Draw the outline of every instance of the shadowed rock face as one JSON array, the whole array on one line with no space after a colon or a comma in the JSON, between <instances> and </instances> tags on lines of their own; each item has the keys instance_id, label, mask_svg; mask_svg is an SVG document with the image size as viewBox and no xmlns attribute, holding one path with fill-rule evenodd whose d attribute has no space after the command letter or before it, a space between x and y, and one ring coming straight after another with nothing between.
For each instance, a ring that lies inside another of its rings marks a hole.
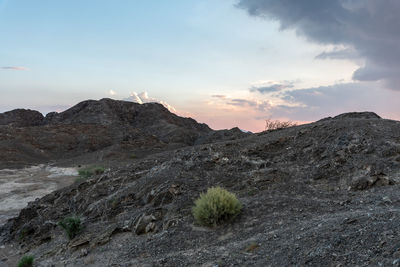
<instances>
[{"instance_id":1,"label":"shadowed rock face","mask_svg":"<svg viewBox=\"0 0 400 267\"><path fill-rule=\"evenodd\" d=\"M0 113L0 125L7 125L17 127L38 126L43 124L44 117L43 116L40 112L31 110L21 109L17 109L3 113Z\"/></svg>"},{"instance_id":2,"label":"shadowed rock face","mask_svg":"<svg viewBox=\"0 0 400 267\"><path fill-rule=\"evenodd\" d=\"M1 230L2 236L14 245L19 244L37 257L42 265L63 264L74 266L101 266L111 263L117 266L274 266L391 266L399 257L400 209L400 122L381 119L370 113L351 113L309 124L250 135L244 138L220 141L168 150L164 149L112 168L103 174L54 192L32 203ZM243 213L234 221L211 229L195 225L191 212L194 200L211 186L221 186L236 194L243 205ZM56 222L71 214L78 214L82 219L84 230L81 234L69 242ZM213 133L224 137L225 132Z\"/></svg>"}]
</instances>

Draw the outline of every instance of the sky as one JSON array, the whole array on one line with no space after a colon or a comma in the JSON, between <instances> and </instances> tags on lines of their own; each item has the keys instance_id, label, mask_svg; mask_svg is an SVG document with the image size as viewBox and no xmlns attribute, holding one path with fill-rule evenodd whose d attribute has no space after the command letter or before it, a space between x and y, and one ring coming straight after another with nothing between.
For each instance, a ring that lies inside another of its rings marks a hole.
<instances>
[{"instance_id":1,"label":"sky","mask_svg":"<svg viewBox=\"0 0 400 267\"><path fill-rule=\"evenodd\" d=\"M51 111L62 111L84 100L107 98L139 102L159 102L179 115L193 118L216 129L237 127L255 132L263 131L266 119L287 120L304 123L350 111L373 111L385 118L400 120L400 1L396 0L152 0L145 1L67 0L0 0L0 112L18 108L26 108L38 110L45 114Z\"/></svg>"}]
</instances>

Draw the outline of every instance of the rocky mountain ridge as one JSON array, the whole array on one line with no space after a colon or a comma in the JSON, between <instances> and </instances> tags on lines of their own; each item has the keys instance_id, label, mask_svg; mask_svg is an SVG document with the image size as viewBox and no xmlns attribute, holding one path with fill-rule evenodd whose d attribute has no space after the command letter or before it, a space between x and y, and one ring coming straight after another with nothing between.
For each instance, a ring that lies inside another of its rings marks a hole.
<instances>
[{"instance_id":1,"label":"rocky mountain ridge","mask_svg":"<svg viewBox=\"0 0 400 267\"><path fill-rule=\"evenodd\" d=\"M232 138L233 139L248 135L237 129L218 131L211 130L207 125L198 123L193 119L180 117L168 111L163 105L156 103L139 104L131 102L108 99L102 99L98 101L92 100L84 101L61 113L52 112L44 116L37 111L18 109L0 114L0 148L3 152L0 158L0 167L23 166L45 162L51 160L65 160L79 156L82 163L93 160L108 161L124 159L138 155L153 153L162 150Z\"/></svg>"}]
</instances>

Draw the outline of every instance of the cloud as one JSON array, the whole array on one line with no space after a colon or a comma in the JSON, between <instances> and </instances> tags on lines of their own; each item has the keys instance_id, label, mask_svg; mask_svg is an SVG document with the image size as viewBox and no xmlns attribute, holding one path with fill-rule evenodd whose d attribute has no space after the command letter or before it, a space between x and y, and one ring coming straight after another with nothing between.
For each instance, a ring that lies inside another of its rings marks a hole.
<instances>
[{"instance_id":1,"label":"cloud","mask_svg":"<svg viewBox=\"0 0 400 267\"><path fill-rule=\"evenodd\" d=\"M170 112L177 113L177 111L175 108L164 101L158 100L154 98L150 97L149 97L147 92L135 93L137 92L132 92L128 98L124 98L123 100L125 101L129 101L141 104L145 103L149 103L154 102L162 104L163 106L167 108Z\"/></svg>"},{"instance_id":2,"label":"cloud","mask_svg":"<svg viewBox=\"0 0 400 267\"><path fill-rule=\"evenodd\" d=\"M257 106L257 102L252 100L242 99L230 99L228 103L227 101L227 104L237 106L249 106L253 107Z\"/></svg>"},{"instance_id":3,"label":"cloud","mask_svg":"<svg viewBox=\"0 0 400 267\"><path fill-rule=\"evenodd\" d=\"M225 95L212 95L212 97L217 98L224 99L228 97Z\"/></svg>"},{"instance_id":4,"label":"cloud","mask_svg":"<svg viewBox=\"0 0 400 267\"><path fill-rule=\"evenodd\" d=\"M274 92L278 92L283 90L293 88L294 86L294 82L288 81L279 82L273 81L263 81L265 82L260 82L252 86L251 85L250 91L253 92L258 92L262 94L270 93Z\"/></svg>"},{"instance_id":5,"label":"cloud","mask_svg":"<svg viewBox=\"0 0 400 267\"><path fill-rule=\"evenodd\" d=\"M300 103L303 105L293 106L283 104L274 107L270 110L272 117L277 116L284 116L292 120L305 121L314 121L329 116L334 116L344 112L361 111L372 111L377 113L382 116L400 120L400 106L396 103L400 95L400 91L382 90L381 84L375 82L371 83L361 82L353 82L319 87L288 91L281 94L281 98L288 103Z\"/></svg>"},{"instance_id":6,"label":"cloud","mask_svg":"<svg viewBox=\"0 0 400 267\"><path fill-rule=\"evenodd\" d=\"M270 108L271 110L272 105L270 101L268 100L264 100L254 99L253 97L249 96L249 98L230 98L226 96L223 97L217 97L217 102L212 101L208 103L210 104L208 105L218 106L218 107L223 109L230 110L233 112L243 112L243 110L247 111L251 111L249 110L260 112L258 111L267 112ZM215 98L215 95L211 96Z\"/></svg>"},{"instance_id":7,"label":"cloud","mask_svg":"<svg viewBox=\"0 0 400 267\"><path fill-rule=\"evenodd\" d=\"M287 121L293 121L299 123L305 123L315 121L325 117L332 116L347 112L360 111L372 111L385 118L400 120L400 105L397 103L400 96L400 91L388 90L384 90L381 82L351 82L349 83L341 83L325 86L297 89L287 89L275 92L272 94L262 94L257 91L248 91L247 94L240 97L231 97L225 96L224 98L212 97L208 103L206 113L196 117L200 118L205 122L216 128L238 126L243 129L247 129L255 132L263 130L265 123L264 119L269 119Z\"/></svg>"},{"instance_id":8,"label":"cloud","mask_svg":"<svg viewBox=\"0 0 400 267\"><path fill-rule=\"evenodd\" d=\"M310 0L306 1L292 0L240 0L237 6L248 11L249 15L272 19L279 21L281 30L294 29L298 35L304 36L310 41L321 44L330 45L344 49L338 49L318 55L317 58L322 59L330 58L355 60L357 58L363 59L364 63L353 75L353 80L364 81L383 81L386 88L400 90L400 15L400 1L394 0Z\"/></svg>"},{"instance_id":9,"label":"cloud","mask_svg":"<svg viewBox=\"0 0 400 267\"><path fill-rule=\"evenodd\" d=\"M7 70L14 70L21 71L25 71L29 70L28 68L20 66L2 66L4 67L0 67L0 69Z\"/></svg>"},{"instance_id":10,"label":"cloud","mask_svg":"<svg viewBox=\"0 0 400 267\"><path fill-rule=\"evenodd\" d=\"M117 94L115 91L110 89L108 93L109 93L109 95L113 96Z\"/></svg>"},{"instance_id":11,"label":"cloud","mask_svg":"<svg viewBox=\"0 0 400 267\"><path fill-rule=\"evenodd\" d=\"M334 59L343 60L347 59L356 60L360 58L360 56L356 50L352 48L345 48L341 49L337 48L332 49L334 50L323 52L315 57L317 59Z\"/></svg>"},{"instance_id":12,"label":"cloud","mask_svg":"<svg viewBox=\"0 0 400 267\"><path fill-rule=\"evenodd\" d=\"M225 97L214 97L219 95L212 95L208 101L194 111L194 118L206 123L213 128L218 129L237 127L255 132L259 132L265 129L265 119L290 120L287 116L280 114L274 111L284 106L285 110L297 107L304 106L304 104L298 103L293 99L285 100L282 95L285 91L280 91L273 94L261 94L258 92L245 91L237 94L236 98L223 95ZM206 108L203 107L207 104Z\"/></svg>"}]
</instances>

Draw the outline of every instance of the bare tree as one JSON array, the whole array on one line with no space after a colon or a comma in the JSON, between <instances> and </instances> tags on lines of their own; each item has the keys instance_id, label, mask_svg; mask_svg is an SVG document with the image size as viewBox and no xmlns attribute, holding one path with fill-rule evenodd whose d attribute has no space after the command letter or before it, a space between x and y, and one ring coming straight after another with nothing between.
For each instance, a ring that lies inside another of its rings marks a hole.
<instances>
[{"instance_id":1,"label":"bare tree","mask_svg":"<svg viewBox=\"0 0 400 267\"><path fill-rule=\"evenodd\" d=\"M266 121L265 119L266 124L265 127L265 131L272 130L274 130L286 128L298 125L294 122L290 121L283 121L267 119Z\"/></svg>"}]
</instances>

